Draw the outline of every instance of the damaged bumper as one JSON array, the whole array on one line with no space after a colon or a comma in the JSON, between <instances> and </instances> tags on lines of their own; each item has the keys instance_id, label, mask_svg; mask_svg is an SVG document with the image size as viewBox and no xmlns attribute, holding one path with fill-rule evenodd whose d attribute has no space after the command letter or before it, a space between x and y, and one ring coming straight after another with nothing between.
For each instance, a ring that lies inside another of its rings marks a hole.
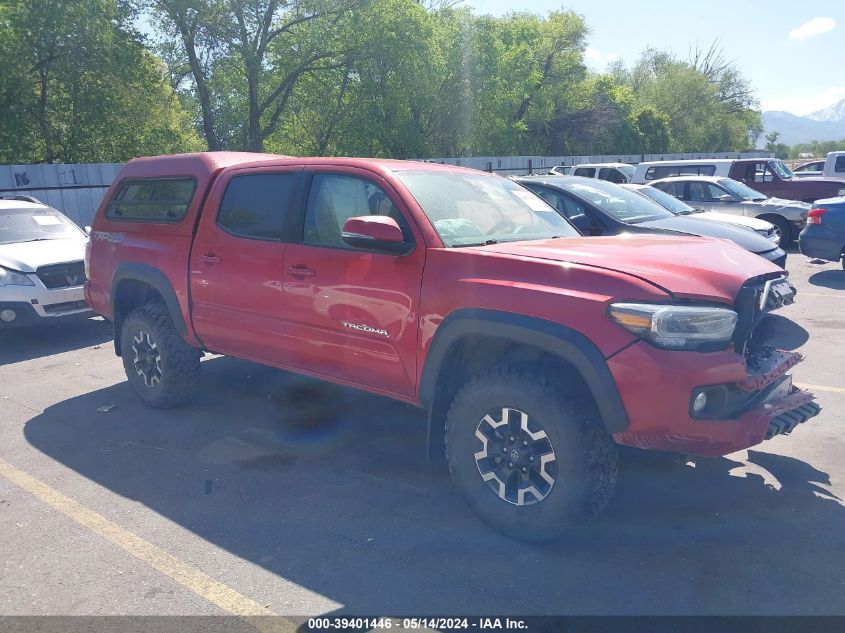
<instances>
[{"instance_id":1,"label":"damaged bumper","mask_svg":"<svg viewBox=\"0 0 845 633\"><path fill-rule=\"evenodd\" d=\"M648 449L679 452L703 456L717 456L748 448L780 434L787 434L819 413L820 408L812 394L793 385L791 376L787 372L804 358L799 353L763 347L748 352L744 358L736 354L714 354L709 360L713 365L692 371L682 358L675 356L658 359L645 347L635 350L627 359L614 358L618 363L631 361L660 374L664 385L674 383L686 396L676 398L642 398L632 392L622 394L630 417L629 429L613 436L618 443ZM695 407L696 398L703 393L707 405ZM726 363L730 355L733 362Z\"/></svg>"}]
</instances>

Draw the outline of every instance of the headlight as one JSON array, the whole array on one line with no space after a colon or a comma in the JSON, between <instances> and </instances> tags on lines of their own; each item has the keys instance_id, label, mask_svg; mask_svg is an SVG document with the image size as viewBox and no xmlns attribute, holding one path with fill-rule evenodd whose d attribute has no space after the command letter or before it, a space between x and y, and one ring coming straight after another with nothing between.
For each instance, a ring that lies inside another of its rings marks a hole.
<instances>
[{"instance_id":1,"label":"headlight","mask_svg":"<svg viewBox=\"0 0 845 633\"><path fill-rule=\"evenodd\" d=\"M704 346L716 348L720 345L725 345L731 340L737 321L737 313L731 309L701 306L685 306L636 303L615 303L610 306L609 313L612 319L626 329L660 348L676 350L689 350L698 349Z\"/></svg>"},{"instance_id":2,"label":"headlight","mask_svg":"<svg viewBox=\"0 0 845 633\"><path fill-rule=\"evenodd\" d=\"M1 267L0 268L0 286L14 285L23 286L34 286L32 282L25 274Z\"/></svg>"},{"instance_id":3,"label":"headlight","mask_svg":"<svg viewBox=\"0 0 845 633\"><path fill-rule=\"evenodd\" d=\"M780 243L780 236L772 229L761 229L756 231L760 235L771 241L777 245Z\"/></svg>"}]
</instances>

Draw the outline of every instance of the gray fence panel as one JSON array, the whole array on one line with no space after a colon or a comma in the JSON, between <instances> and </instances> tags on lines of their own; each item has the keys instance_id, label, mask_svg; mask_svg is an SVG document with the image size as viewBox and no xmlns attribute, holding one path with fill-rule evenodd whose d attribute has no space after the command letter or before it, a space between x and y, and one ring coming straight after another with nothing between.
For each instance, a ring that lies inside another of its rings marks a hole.
<instances>
[{"instance_id":1,"label":"gray fence panel","mask_svg":"<svg viewBox=\"0 0 845 633\"><path fill-rule=\"evenodd\" d=\"M0 165L0 196L17 193L34 196L65 213L81 226L90 224L97 209L109 186L114 180L123 165L119 163L101 163L93 164ZM634 164L643 161L721 158L771 158L771 153L759 150L746 152L622 155L562 156L490 156L430 158L425 161L465 166L481 170L490 170L506 175L524 175L531 171L544 173L557 164L570 166L586 163L621 162Z\"/></svg>"}]
</instances>

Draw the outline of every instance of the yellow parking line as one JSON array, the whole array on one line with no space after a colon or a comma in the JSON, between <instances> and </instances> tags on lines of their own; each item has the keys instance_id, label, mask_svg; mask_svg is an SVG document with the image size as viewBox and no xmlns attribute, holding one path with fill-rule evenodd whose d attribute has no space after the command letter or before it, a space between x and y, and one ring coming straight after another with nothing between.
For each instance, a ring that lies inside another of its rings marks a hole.
<instances>
[{"instance_id":1,"label":"yellow parking line","mask_svg":"<svg viewBox=\"0 0 845 633\"><path fill-rule=\"evenodd\" d=\"M0 475L86 528L106 539L203 598L232 614L241 617L261 630L293 631L297 628L293 623L279 618L255 618L255 616L271 616L275 614L264 606L173 556L161 548L146 541L56 490L25 472L0 459Z\"/></svg>"},{"instance_id":2,"label":"yellow parking line","mask_svg":"<svg viewBox=\"0 0 845 633\"><path fill-rule=\"evenodd\" d=\"M799 384L795 384L800 388L812 391L818 391L845 394L845 388L834 387L818 385L806 384Z\"/></svg>"}]
</instances>

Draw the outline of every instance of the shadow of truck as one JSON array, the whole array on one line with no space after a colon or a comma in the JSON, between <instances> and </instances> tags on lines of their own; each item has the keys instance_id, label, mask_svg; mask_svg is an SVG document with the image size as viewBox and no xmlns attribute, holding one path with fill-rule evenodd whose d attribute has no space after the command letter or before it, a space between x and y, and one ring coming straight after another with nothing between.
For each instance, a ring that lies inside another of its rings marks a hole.
<instances>
[{"instance_id":1,"label":"shadow of truck","mask_svg":"<svg viewBox=\"0 0 845 633\"><path fill-rule=\"evenodd\" d=\"M201 393L194 405L163 412L143 407L125 382L56 404L26 423L25 437L35 448L114 493L135 500L225 551L342 604L341 612L361 614L479 613L540 614L772 614L845 612L845 508L818 485L828 483L828 475L797 459L750 450L750 466L727 458L702 461L695 468L678 465L660 471L643 467L626 473L610 508L596 524L561 543L537 547L505 539L478 522L451 485L445 465L424 463L425 418L421 411L389 400L229 358L216 358L205 361ZM96 410L105 404L119 405L106 414Z\"/></svg>"}]
</instances>

